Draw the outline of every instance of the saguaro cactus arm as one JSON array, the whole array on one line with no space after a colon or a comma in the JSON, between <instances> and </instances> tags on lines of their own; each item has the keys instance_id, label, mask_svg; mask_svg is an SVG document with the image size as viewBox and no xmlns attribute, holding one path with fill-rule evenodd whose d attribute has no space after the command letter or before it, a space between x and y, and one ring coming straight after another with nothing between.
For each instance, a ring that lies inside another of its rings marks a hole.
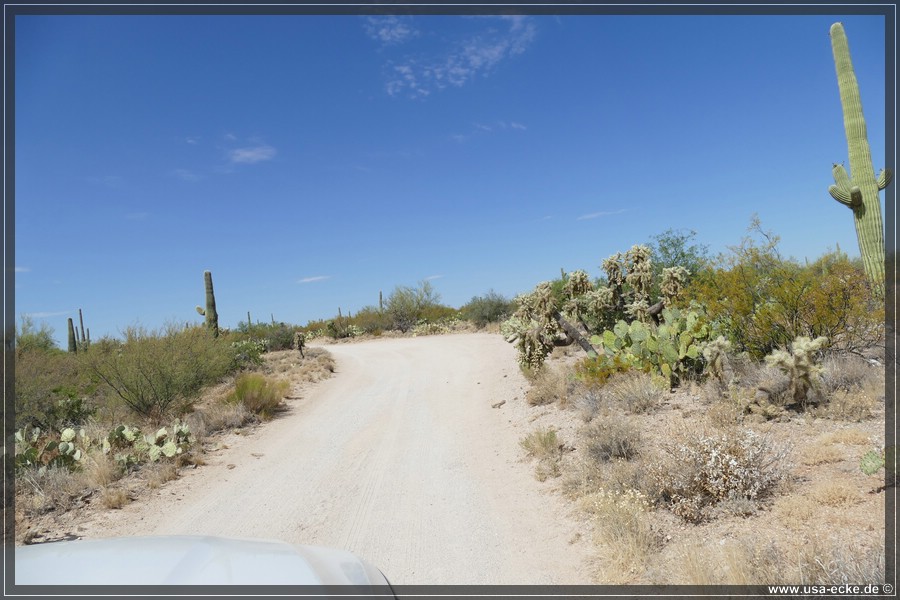
<instances>
[{"instance_id":1,"label":"saguaro cactus arm","mask_svg":"<svg viewBox=\"0 0 900 600\"><path fill-rule=\"evenodd\" d=\"M889 168L885 169L881 169L876 179L876 183L879 190L885 189L891 182L893 178L893 173L892 169Z\"/></svg>"}]
</instances>

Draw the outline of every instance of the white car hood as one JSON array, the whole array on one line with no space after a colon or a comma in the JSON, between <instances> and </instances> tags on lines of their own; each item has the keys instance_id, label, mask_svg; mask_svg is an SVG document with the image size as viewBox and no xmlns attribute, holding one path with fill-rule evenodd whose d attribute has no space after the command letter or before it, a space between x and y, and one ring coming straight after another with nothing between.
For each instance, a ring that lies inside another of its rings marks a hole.
<instances>
[{"instance_id":1,"label":"white car hood","mask_svg":"<svg viewBox=\"0 0 900 600\"><path fill-rule=\"evenodd\" d=\"M148 536L57 542L15 548L15 585L26 585L253 585L389 585L380 571L349 552L319 546L295 545L278 541L202 536Z\"/></svg>"}]
</instances>

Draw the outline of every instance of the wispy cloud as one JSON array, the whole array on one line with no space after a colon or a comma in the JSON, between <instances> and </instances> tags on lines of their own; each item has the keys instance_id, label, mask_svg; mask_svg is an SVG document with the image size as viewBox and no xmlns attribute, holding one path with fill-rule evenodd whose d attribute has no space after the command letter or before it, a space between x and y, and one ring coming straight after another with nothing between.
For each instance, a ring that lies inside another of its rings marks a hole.
<instances>
[{"instance_id":1,"label":"wispy cloud","mask_svg":"<svg viewBox=\"0 0 900 600\"><path fill-rule=\"evenodd\" d=\"M229 158L232 163L243 163L250 164L272 159L277 153L276 149L266 144L257 146L233 149L229 153Z\"/></svg>"},{"instance_id":2,"label":"wispy cloud","mask_svg":"<svg viewBox=\"0 0 900 600\"><path fill-rule=\"evenodd\" d=\"M133 213L125 214L125 219L130 220L145 220L151 214L148 212L137 212Z\"/></svg>"},{"instance_id":3,"label":"wispy cloud","mask_svg":"<svg viewBox=\"0 0 900 600\"><path fill-rule=\"evenodd\" d=\"M316 282L326 280L331 278L331 276L313 276L311 277L304 277L297 282L303 284Z\"/></svg>"},{"instance_id":4,"label":"wispy cloud","mask_svg":"<svg viewBox=\"0 0 900 600\"><path fill-rule=\"evenodd\" d=\"M65 315L71 314L74 311L53 311L51 312L38 312L24 313L28 316L34 318L46 318Z\"/></svg>"},{"instance_id":5,"label":"wispy cloud","mask_svg":"<svg viewBox=\"0 0 900 600\"><path fill-rule=\"evenodd\" d=\"M30 272L31 270L30 268L26 267L20 267L16 266L14 270L15 273L21 273Z\"/></svg>"},{"instance_id":6,"label":"wispy cloud","mask_svg":"<svg viewBox=\"0 0 900 600\"><path fill-rule=\"evenodd\" d=\"M196 182L201 180L203 177L187 169L183 169L179 168L172 171L171 174L175 177L184 181L192 182Z\"/></svg>"},{"instance_id":7,"label":"wispy cloud","mask_svg":"<svg viewBox=\"0 0 900 600\"><path fill-rule=\"evenodd\" d=\"M471 132L467 134L451 134L450 138L459 143L465 142L477 135L482 135L493 134L508 130L524 131L528 128L524 125L516 122L496 121L495 122L486 124L484 123L474 123Z\"/></svg>"},{"instance_id":8,"label":"wispy cloud","mask_svg":"<svg viewBox=\"0 0 900 600\"><path fill-rule=\"evenodd\" d=\"M225 139L229 141L236 141L237 137L232 133L227 133L223 135L224 139Z\"/></svg>"},{"instance_id":9,"label":"wispy cloud","mask_svg":"<svg viewBox=\"0 0 900 600\"><path fill-rule=\"evenodd\" d=\"M424 277L425 281L429 281L437 279L442 278L445 276L443 275L430 275L432 276Z\"/></svg>"},{"instance_id":10,"label":"wispy cloud","mask_svg":"<svg viewBox=\"0 0 900 600\"><path fill-rule=\"evenodd\" d=\"M587 214L577 217L577 220L587 220L592 219L624 213L628 209L620 209L615 211L601 211Z\"/></svg>"},{"instance_id":11,"label":"wispy cloud","mask_svg":"<svg viewBox=\"0 0 900 600\"><path fill-rule=\"evenodd\" d=\"M412 21L412 17L406 16L372 16L366 18L364 28L368 37L385 45L397 45L405 42L420 35L419 30L414 27Z\"/></svg>"},{"instance_id":12,"label":"wispy cloud","mask_svg":"<svg viewBox=\"0 0 900 600\"><path fill-rule=\"evenodd\" d=\"M188 144L195 145L199 143L199 137L194 136L190 136L185 138L185 142Z\"/></svg>"},{"instance_id":13,"label":"wispy cloud","mask_svg":"<svg viewBox=\"0 0 900 600\"><path fill-rule=\"evenodd\" d=\"M530 17L522 16L480 17L478 22L484 24L479 30L465 38L454 42L450 49L439 55L420 57L408 57L395 61L389 61L386 66L387 78L385 89L390 96L404 95L413 98L421 98L448 87L461 87L479 76L485 77L502 61L523 53L536 37L536 26ZM505 28L496 28L497 19L501 20Z\"/></svg>"}]
</instances>

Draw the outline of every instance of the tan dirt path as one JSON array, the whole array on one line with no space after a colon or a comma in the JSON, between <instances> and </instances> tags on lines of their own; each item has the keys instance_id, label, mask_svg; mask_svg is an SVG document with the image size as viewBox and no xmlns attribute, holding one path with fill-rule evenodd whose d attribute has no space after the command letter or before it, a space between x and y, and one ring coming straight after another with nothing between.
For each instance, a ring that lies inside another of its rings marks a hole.
<instances>
[{"instance_id":1,"label":"tan dirt path","mask_svg":"<svg viewBox=\"0 0 900 600\"><path fill-rule=\"evenodd\" d=\"M564 500L534 478L532 465L523 461L519 440L529 429L525 419L524 391L526 383L516 365L514 348L497 334L461 334L388 339L325 346L336 360L336 375L309 390L279 417L248 435L228 437L228 447L206 458L208 463L119 511L108 511L81 530L84 538L136 535L200 534L275 539L347 549L377 566L396 584L587 584L588 547ZM494 410L491 405L502 400L508 403Z\"/></svg>"}]
</instances>

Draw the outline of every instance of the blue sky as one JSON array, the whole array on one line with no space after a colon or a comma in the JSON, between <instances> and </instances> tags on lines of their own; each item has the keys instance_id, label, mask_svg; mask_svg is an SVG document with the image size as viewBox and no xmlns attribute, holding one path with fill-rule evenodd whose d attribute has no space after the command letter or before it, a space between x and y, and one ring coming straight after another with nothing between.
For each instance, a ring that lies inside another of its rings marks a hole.
<instances>
[{"instance_id":1,"label":"blue sky","mask_svg":"<svg viewBox=\"0 0 900 600\"><path fill-rule=\"evenodd\" d=\"M853 256L859 254L851 213L828 196L832 162L849 162L828 30L833 21L844 22L861 91L875 171L885 166L885 52L883 16L667 16L576 16L18 16L16 20L16 170L15 311L51 325L63 342L66 319L82 308L94 339L137 323L153 329L169 321L201 322L193 307L204 302L202 271L212 270L221 325L233 328L250 311L255 319L302 323L378 303L378 293L429 278L447 305L458 306L490 288L511 297L567 270L582 268L597 277L602 259L671 228L692 230L715 253L740 242L754 213L781 238L784 255L814 258L837 244Z\"/></svg>"}]
</instances>

